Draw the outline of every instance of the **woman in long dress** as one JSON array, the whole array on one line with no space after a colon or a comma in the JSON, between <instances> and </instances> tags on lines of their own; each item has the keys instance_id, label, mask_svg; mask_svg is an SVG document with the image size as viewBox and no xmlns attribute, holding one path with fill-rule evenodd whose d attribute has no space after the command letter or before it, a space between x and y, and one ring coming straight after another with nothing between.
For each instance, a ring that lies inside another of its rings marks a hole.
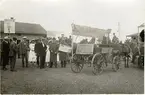
<instances>
[{"instance_id":1,"label":"woman in long dress","mask_svg":"<svg viewBox=\"0 0 145 95\"><path fill-rule=\"evenodd\" d=\"M28 60L29 62L30 63L34 65L36 62L36 55L34 51L35 43L35 41L33 39L30 43L29 47L30 49Z\"/></svg>"},{"instance_id":2,"label":"woman in long dress","mask_svg":"<svg viewBox=\"0 0 145 95\"><path fill-rule=\"evenodd\" d=\"M49 66L50 58L50 56L49 45L47 45L46 56L45 61L47 65L48 66Z\"/></svg>"}]
</instances>

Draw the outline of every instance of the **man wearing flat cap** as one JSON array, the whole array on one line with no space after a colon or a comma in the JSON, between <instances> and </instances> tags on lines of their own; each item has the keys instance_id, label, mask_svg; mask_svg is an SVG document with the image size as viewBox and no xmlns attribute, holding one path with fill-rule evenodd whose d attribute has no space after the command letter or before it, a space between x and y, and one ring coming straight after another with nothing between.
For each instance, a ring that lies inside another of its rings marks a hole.
<instances>
[{"instance_id":1,"label":"man wearing flat cap","mask_svg":"<svg viewBox=\"0 0 145 95\"><path fill-rule=\"evenodd\" d=\"M24 69L25 65L24 58L26 62L26 67L28 67L28 53L30 49L29 50L29 45L27 41L27 37L23 37L22 41L19 45L20 53L22 57L22 66Z\"/></svg>"},{"instance_id":2,"label":"man wearing flat cap","mask_svg":"<svg viewBox=\"0 0 145 95\"><path fill-rule=\"evenodd\" d=\"M9 39L7 35L5 38L4 36L4 42L3 40L2 45L1 49L2 47L3 60L3 64L2 68L3 70L7 70L6 65L8 64L9 60Z\"/></svg>"}]
</instances>

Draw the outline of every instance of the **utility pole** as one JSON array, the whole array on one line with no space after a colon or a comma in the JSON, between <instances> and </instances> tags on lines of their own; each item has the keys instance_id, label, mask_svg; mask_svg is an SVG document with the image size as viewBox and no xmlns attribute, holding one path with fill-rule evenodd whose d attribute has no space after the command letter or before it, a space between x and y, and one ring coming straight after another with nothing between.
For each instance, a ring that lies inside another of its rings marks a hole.
<instances>
[{"instance_id":1,"label":"utility pole","mask_svg":"<svg viewBox=\"0 0 145 95\"><path fill-rule=\"evenodd\" d=\"M119 42L120 40L120 22L118 22L118 31L119 37L118 35L119 38Z\"/></svg>"}]
</instances>

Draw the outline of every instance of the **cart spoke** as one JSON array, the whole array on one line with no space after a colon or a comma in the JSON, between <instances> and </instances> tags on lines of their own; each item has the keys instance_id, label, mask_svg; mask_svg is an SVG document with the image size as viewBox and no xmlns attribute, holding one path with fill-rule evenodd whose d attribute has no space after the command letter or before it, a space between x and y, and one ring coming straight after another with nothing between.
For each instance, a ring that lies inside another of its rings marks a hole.
<instances>
[{"instance_id":1,"label":"cart spoke","mask_svg":"<svg viewBox=\"0 0 145 95\"><path fill-rule=\"evenodd\" d=\"M120 60L119 56L115 56L113 59L113 63L112 66L113 68L112 69L116 72L118 69L119 71Z\"/></svg>"},{"instance_id":2,"label":"cart spoke","mask_svg":"<svg viewBox=\"0 0 145 95\"><path fill-rule=\"evenodd\" d=\"M93 63L93 73L96 75L102 73L103 69L103 66L104 58L100 55L97 56L96 55Z\"/></svg>"},{"instance_id":3,"label":"cart spoke","mask_svg":"<svg viewBox=\"0 0 145 95\"><path fill-rule=\"evenodd\" d=\"M72 71L76 73L82 72L81 71L83 68L83 63L79 62L72 62L71 67Z\"/></svg>"}]
</instances>

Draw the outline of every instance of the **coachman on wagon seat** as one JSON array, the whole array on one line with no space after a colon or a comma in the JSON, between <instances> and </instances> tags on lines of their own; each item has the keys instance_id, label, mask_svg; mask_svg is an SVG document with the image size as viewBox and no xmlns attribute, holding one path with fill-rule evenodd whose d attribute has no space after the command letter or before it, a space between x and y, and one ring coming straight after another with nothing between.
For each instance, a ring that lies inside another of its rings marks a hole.
<instances>
[{"instance_id":1,"label":"coachman on wagon seat","mask_svg":"<svg viewBox=\"0 0 145 95\"><path fill-rule=\"evenodd\" d=\"M119 44L119 40L115 34L116 33L113 33L113 37L112 42L114 44Z\"/></svg>"}]
</instances>

